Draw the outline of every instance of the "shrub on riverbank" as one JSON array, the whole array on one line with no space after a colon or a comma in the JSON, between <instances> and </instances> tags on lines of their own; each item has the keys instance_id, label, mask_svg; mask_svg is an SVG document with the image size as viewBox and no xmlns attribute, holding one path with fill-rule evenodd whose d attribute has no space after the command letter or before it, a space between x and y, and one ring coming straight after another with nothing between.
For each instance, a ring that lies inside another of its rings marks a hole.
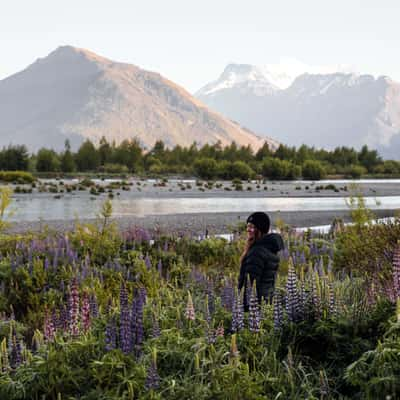
<instances>
[{"instance_id":1,"label":"shrub on riverbank","mask_svg":"<svg viewBox=\"0 0 400 400\"><path fill-rule=\"evenodd\" d=\"M35 180L35 178L31 173L23 171L0 171L0 182L23 184L33 183Z\"/></svg>"}]
</instances>

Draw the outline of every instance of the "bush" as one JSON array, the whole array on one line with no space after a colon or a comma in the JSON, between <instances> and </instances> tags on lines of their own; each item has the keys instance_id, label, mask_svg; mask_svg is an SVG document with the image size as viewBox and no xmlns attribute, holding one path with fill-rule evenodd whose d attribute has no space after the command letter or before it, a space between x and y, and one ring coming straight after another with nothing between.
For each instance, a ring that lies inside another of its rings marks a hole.
<instances>
[{"instance_id":1,"label":"bush","mask_svg":"<svg viewBox=\"0 0 400 400\"><path fill-rule=\"evenodd\" d=\"M16 182L20 184L31 183L33 183L35 180L34 176L31 173L23 171L0 171L0 181L7 182Z\"/></svg>"},{"instance_id":2,"label":"bush","mask_svg":"<svg viewBox=\"0 0 400 400\"><path fill-rule=\"evenodd\" d=\"M302 172L303 178L308 179L315 180L319 180L324 178L326 174L325 168L321 162L314 160L308 160L306 161L305 161L302 167Z\"/></svg>"}]
</instances>

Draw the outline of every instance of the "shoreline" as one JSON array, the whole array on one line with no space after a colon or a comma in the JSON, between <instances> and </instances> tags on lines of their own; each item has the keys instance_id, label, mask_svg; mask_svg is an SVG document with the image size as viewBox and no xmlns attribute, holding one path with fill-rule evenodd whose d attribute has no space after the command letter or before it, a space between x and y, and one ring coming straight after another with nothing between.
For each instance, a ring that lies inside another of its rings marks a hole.
<instances>
[{"instance_id":1,"label":"shoreline","mask_svg":"<svg viewBox=\"0 0 400 400\"><path fill-rule=\"evenodd\" d=\"M115 222L120 231L126 231L137 227L142 228L151 232L158 232L163 234L182 235L204 235L207 231L209 235L227 233L231 233L237 230L238 223L245 223L249 213L237 212L231 212L229 213L203 213L181 214L157 215L149 215L145 217L133 217L135 216L111 218L110 221ZM273 212L269 212L273 228L279 218L286 224L294 228L327 225L331 224L334 218L341 218L345 222L350 222L351 219L349 210L334 210L330 211L309 211L295 212L289 211ZM76 220L49 220L47 221L34 221L14 222L6 231L7 234L45 231L46 229L64 232L73 230L76 224ZM396 210L376 210L372 213L378 218L391 217L396 215ZM96 219L80 219L78 223L95 223Z\"/></svg>"}]
</instances>

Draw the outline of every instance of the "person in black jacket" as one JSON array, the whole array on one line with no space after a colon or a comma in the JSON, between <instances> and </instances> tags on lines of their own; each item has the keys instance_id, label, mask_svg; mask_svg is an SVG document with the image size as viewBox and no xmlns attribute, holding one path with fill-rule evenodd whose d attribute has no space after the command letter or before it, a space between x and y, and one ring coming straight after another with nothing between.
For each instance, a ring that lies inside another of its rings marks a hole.
<instances>
[{"instance_id":1,"label":"person in black jacket","mask_svg":"<svg viewBox=\"0 0 400 400\"><path fill-rule=\"evenodd\" d=\"M255 212L248 217L247 222L247 240L245 249L241 257L241 264L238 285L239 290L244 289L244 303L245 309L248 309L248 301L246 291L247 280L250 279L250 286L255 281L257 296L260 304L263 298L267 301L271 301L274 289L276 276L280 260L278 252L284 248L284 244L281 235L274 233L268 233L270 228L270 220L267 214L263 212Z\"/></svg>"}]
</instances>

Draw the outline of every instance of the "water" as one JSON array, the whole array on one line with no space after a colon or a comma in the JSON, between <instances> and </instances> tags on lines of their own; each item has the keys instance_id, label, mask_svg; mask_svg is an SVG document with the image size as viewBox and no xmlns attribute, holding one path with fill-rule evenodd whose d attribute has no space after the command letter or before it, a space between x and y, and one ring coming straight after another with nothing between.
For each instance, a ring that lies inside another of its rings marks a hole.
<instances>
[{"instance_id":1,"label":"water","mask_svg":"<svg viewBox=\"0 0 400 400\"><path fill-rule=\"evenodd\" d=\"M249 212L256 210L275 211L315 211L344 210L348 208L345 201L345 197L305 197L289 198L285 197L263 198L218 197L206 198L133 198L128 195L112 199L113 211L113 216L117 217L178 214L195 213ZM71 195L65 195L58 200L48 195L21 195L14 198L12 205L13 215L6 219L13 221L63 220L93 218L97 216L106 197L95 197ZM372 209L400 209L400 196L387 196L374 198L365 198L366 206Z\"/></svg>"}]
</instances>

